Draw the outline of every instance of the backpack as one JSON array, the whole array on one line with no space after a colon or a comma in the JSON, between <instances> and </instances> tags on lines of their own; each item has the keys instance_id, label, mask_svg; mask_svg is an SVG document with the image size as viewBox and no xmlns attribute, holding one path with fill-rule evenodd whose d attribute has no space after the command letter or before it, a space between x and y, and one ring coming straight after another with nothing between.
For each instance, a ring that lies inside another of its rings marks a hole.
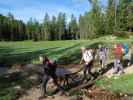
<instances>
[{"instance_id":1,"label":"backpack","mask_svg":"<svg viewBox=\"0 0 133 100\"><path fill-rule=\"evenodd\" d=\"M92 50L87 50L87 56L89 57L89 61L93 60L93 57Z\"/></svg>"},{"instance_id":2,"label":"backpack","mask_svg":"<svg viewBox=\"0 0 133 100\"><path fill-rule=\"evenodd\" d=\"M115 57L120 58L121 59L123 55L123 48L122 44L116 44L115 51Z\"/></svg>"},{"instance_id":3,"label":"backpack","mask_svg":"<svg viewBox=\"0 0 133 100\"><path fill-rule=\"evenodd\" d=\"M125 55L128 54L129 48L127 43L125 43L123 44L124 52Z\"/></svg>"},{"instance_id":4,"label":"backpack","mask_svg":"<svg viewBox=\"0 0 133 100\"><path fill-rule=\"evenodd\" d=\"M99 59L101 59L101 60L106 57L106 53L105 48L101 48L99 51Z\"/></svg>"},{"instance_id":5,"label":"backpack","mask_svg":"<svg viewBox=\"0 0 133 100\"><path fill-rule=\"evenodd\" d=\"M44 72L49 75L54 74L56 70L57 66L56 62L53 61L49 59L47 59L47 60L43 62L44 66Z\"/></svg>"}]
</instances>

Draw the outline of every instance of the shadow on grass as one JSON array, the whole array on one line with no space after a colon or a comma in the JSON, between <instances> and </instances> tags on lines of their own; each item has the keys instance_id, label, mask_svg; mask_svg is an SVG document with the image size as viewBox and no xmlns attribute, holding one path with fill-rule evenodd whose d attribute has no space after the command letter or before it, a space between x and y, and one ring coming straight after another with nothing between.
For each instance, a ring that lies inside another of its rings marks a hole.
<instances>
[{"instance_id":1,"label":"shadow on grass","mask_svg":"<svg viewBox=\"0 0 133 100\"><path fill-rule=\"evenodd\" d=\"M64 48L56 47L45 49L35 51L29 52L20 53L16 54L12 54L12 52L15 52L15 49L8 47L0 47L0 63L1 67L3 65L9 65L18 64L22 64L31 63L32 60L37 59L38 59L39 55L46 55L51 56L56 55L54 56L59 55L61 55L66 52L69 51L69 50L74 48L80 45L81 44L75 44L77 45L72 45L74 46ZM17 50L20 49L18 50L23 51L24 48L18 48Z\"/></svg>"},{"instance_id":2,"label":"shadow on grass","mask_svg":"<svg viewBox=\"0 0 133 100\"><path fill-rule=\"evenodd\" d=\"M65 65L70 64L75 64L79 62L81 57L81 53L79 49L76 50L72 52L67 53L63 55L59 58L57 62L60 64L67 64Z\"/></svg>"},{"instance_id":3,"label":"shadow on grass","mask_svg":"<svg viewBox=\"0 0 133 100\"><path fill-rule=\"evenodd\" d=\"M79 63L82 55L80 49L80 47L76 49L71 52L67 52L58 59L58 63L61 64L68 64L72 63L75 64ZM105 46L109 47L107 46L109 45L103 42L95 42L95 43L88 45L86 45L86 49L87 48L97 49L99 44Z\"/></svg>"},{"instance_id":4,"label":"shadow on grass","mask_svg":"<svg viewBox=\"0 0 133 100\"><path fill-rule=\"evenodd\" d=\"M64 53L65 54L69 55L67 52L72 49L74 49L74 48L79 46L81 44L79 43L70 47L63 48L59 50L57 50L50 52L46 52L46 54L50 56L53 55L60 55ZM70 53L70 52L69 51L69 53Z\"/></svg>"},{"instance_id":5,"label":"shadow on grass","mask_svg":"<svg viewBox=\"0 0 133 100\"><path fill-rule=\"evenodd\" d=\"M21 74L23 73L19 72L14 72L14 73L1 76L0 77L0 100L17 100L17 99L21 94L22 96L21 92L22 94L26 88L27 89L31 88L33 84L32 83L30 80L26 79L26 77ZM18 88L20 87L21 90L17 91L18 90L14 87L19 86Z\"/></svg>"},{"instance_id":6,"label":"shadow on grass","mask_svg":"<svg viewBox=\"0 0 133 100\"><path fill-rule=\"evenodd\" d=\"M39 50L38 51L28 52L16 54L10 54L15 51L14 49L7 47L2 48L4 47L0 48L0 55L1 53L0 58L0 65L2 66L7 65L18 64L22 64L29 63L34 59L39 57L39 55L44 54L47 52L49 52L53 50L59 48L57 47L51 48ZM21 48L20 49L21 51Z\"/></svg>"}]
</instances>

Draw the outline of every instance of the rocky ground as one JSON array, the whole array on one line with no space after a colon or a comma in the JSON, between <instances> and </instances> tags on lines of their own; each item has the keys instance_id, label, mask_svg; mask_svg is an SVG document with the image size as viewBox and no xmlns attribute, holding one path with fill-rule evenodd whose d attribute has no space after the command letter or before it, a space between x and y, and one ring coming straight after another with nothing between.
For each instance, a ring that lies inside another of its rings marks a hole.
<instances>
[{"instance_id":1,"label":"rocky ground","mask_svg":"<svg viewBox=\"0 0 133 100\"><path fill-rule=\"evenodd\" d=\"M41 100L120 100L120 95L111 93L107 91L99 89L94 86L92 88L88 89L83 89L80 91L82 95L68 96L60 96L59 93L56 94L52 96L47 97L47 98ZM20 100L39 100L37 99L41 96L41 92L39 86L35 86L33 87L26 92L27 93L18 99ZM14 70L14 68L12 69L8 69L0 68L0 73L3 74L5 74L2 72L6 72L11 73L13 71L18 71L19 68L20 70L20 66L17 66L18 68ZM130 66L124 69L125 74L129 74L133 73L133 66ZM104 75L108 77L110 77L114 74L111 73L113 73L113 69L111 69L104 74ZM32 65L28 65L28 66L27 70L31 69L32 67L36 67ZM75 68L70 69L73 71L77 71L79 69ZM30 76L31 79L35 79L34 78L36 79L36 76L32 76L32 77ZM71 65L69 67L73 66L75 65ZM23 69L22 67L21 69ZM60 70L59 72L61 72Z\"/></svg>"},{"instance_id":2,"label":"rocky ground","mask_svg":"<svg viewBox=\"0 0 133 100\"><path fill-rule=\"evenodd\" d=\"M124 69L124 74L132 74L133 72L133 65L131 66L130 66ZM113 74L113 68L111 69L104 74L105 76L109 77L109 78L113 76L112 72ZM117 74L118 76L120 75L118 74Z\"/></svg>"},{"instance_id":3,"label":"rocky ground","mask_svg":"<svg viewBox=\"0 0 133 100\"><path fill-rule=\"evenodd\" d=\"M118 100L120 99L119 95L111 93L110 93L107 91L95 88L87 90L85 90L81 91L84 92L85 92L84 95L77 97L79 96L71 96L73 97L67 96L61 96L57 93L56 95L48 97L49 98L42 99L45 100ZM38 99L40 95L40 91L39 88L33 87L35 88L30 89L27 93L27 95L25 95L21 98L19 99L22 100L36 100ZM131 67L128 67L124 69L126 75L127 74L133 73L133 66L129 66ZM113 69L111 69L106 73L104 74L105 76L110 77L114 74L111 73L113 73Z\"/></svg>"}]
</instances>

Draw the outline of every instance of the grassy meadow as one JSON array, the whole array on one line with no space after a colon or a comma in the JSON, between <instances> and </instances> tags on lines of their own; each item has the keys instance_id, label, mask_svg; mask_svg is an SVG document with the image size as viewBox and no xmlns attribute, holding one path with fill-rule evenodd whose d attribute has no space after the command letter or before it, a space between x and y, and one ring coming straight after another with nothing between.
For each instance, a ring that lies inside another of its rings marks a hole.
<instances>
[{"instance_id":1,"label":"grassy meadow","mask_svg":"<svg viewBox=\"0 0 133 100\"><path fill-rule=\"evenodd\" d=\"M85 42L83 41L52 41L40 42L25 41L21 42L1 42L0 45L0 63L7 64L13 64L18 63L16 64L23 63L39 63L37 62L39 55L48 55L49 57L54 59L55 60L56 60L64 54L70 52L78 47L81 47L79 46Z\"/></svg>"},{"instance_id":2,"label":"grassy meadow","mask_svg":"<svg viewBox=\"0 0 133 100\"><path fill-rule=\"evenodd\" d=\"M30 41L14 42L0 42L0 64L6 64L8 65L24 63L39 63L38 60L39 55L47 55L51 58L55 60L57 60L57 62L63 64L74 63L78 63L79 60L81 56L80 52L80 48L81 46L92 47L97 47L99 43L100 44L103 44L109 46L107 47L112 47L114 43L119 42L126 42L131 43L132 39L123 39L119 38L114 39L110 37L112 36L107 36L103 37L91 40L79 40L61 41L50 41L34 42Z\"/></svg>"}]
</instances>

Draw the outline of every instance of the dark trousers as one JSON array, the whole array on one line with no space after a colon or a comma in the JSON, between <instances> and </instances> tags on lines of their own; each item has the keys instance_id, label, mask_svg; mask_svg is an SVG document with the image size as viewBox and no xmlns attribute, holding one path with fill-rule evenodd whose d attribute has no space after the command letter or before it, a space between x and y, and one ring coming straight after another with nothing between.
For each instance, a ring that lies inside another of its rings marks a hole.
<instances>
[{"instance_id":1,"label":"dark trousers","mask_svg":"<svg viewBox=\"0 0 133 100\"><path fill-rule=\"evenodd\" d=\"M54 83L57 87L59 90L64 92L64 91L63 87L60 86L57 81L57 77L56 74L50 75L44 74L42 81L41 89L42 95L46 95L47 92L46 87L49 80L51 77L53 79Z\"/></svg>"},{"instance_id":2,"label":"dark trousers","mask_svg":"<svg viewBox=\"0 0 133 100\"><path fill-rule=\"evenodd\" d=\"M131 54L130 63L130 65L133 65L133 54Z\"/></svg>"},{"instance_id":3,"label":"dark trousers","mask_svg":"<svg viewBox=\"0 0 133 100\"><path fill-rule=\"evenodd\" d=\"M84 65L84 80L87 76L87 71L89 75L93 76L92 72L91 74L91 70L93 63L93 61L89 62L91 63L85 64Z\"/></svg>"}]
</instances>

